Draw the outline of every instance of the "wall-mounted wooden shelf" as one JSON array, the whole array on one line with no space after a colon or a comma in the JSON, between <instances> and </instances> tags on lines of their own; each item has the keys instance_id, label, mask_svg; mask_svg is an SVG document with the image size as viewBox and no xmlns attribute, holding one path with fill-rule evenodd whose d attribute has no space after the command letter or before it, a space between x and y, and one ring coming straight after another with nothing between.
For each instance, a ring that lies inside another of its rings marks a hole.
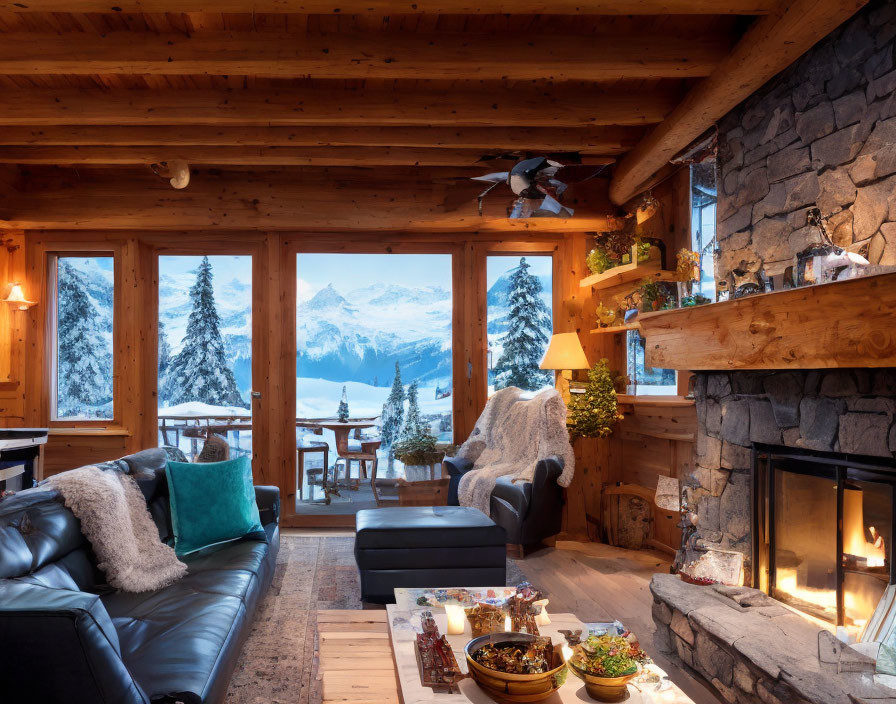
<instances>
[{"instance_id":1,"label":"wall-mounted wooden shelf","mask_svg":"<svg viewBox=\"0 0 896 704\"><path fill-rule=\"evenodd\" d=\"M597 290L604 289L640 280L644 278L652 278L659 281L674 281L676 272L663 270L661 266L661 255L659 249L652 247L650 251L650 257L644 262L637 263L637 247L632 247L632 263L617 266L599 274L594 274L580 280L580 287L584 288L591 287Z\"/></svg>"},{"instance_id":2,"label":"wall-mounted wooden shelf","mask_svg":"<svg viewBox=\"0 0 896 704\"><path fill-rule=\"evenodd\" d=\"M641 326L636 322L620 325L601 328L595 328L590 331L591 334L611 334L628 331L629 330L637 330Z\"/></svg>"},{"instance_id":3,"label":"wall-mounted wooden shelf","mask_svg":"<svg viewBox=\"0 0 896 704\"><path fill-rule=\"evenodd\" d=\"M638 319L644 339L647 366L685 370L772 369L796 369L854 367L896 367L896 272L862 278L770 293L709 305L643 314Z\"/></svg>"}]
</instances>

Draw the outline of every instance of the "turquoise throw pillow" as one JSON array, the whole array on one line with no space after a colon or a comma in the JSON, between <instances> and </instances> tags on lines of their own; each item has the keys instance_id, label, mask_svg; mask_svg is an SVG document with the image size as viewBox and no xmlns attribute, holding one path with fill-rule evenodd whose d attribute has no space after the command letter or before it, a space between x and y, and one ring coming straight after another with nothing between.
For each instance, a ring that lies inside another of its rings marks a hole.
<instances>
[{"instance_id":1,"label":"turquoise throw pillow","mask_svg":"<svg viewBox=\"0 0 896 704\"><path fill-rule=\"evenodd\" d=\"M214 463L191 463L169 462L166 468L176 555L182 556L212 545L239 539L252 533L263 532L256 502L250 462L245 456L237 459Z\"/></svg>"}]
</instances>

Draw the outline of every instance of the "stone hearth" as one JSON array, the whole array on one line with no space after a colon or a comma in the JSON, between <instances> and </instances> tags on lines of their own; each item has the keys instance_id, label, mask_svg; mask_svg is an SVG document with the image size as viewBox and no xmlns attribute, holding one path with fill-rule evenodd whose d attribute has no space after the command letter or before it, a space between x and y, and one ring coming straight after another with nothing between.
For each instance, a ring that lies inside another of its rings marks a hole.
<instances>
[{"instance_id":1,"label":"stone hearth","mask_svg":"<svg viewBox=\"0 0 896 704\"><path fill-rule=\"evenodd\" d=\"M746 559L746 573L749 580L752 547L750 490L752 465L751 448L753 442L797 448L893 458L896 454L896 369L842 369L842 370L706 372L696 374L695 390L698 424L694 471L684 479L686 496L699 517L698 536L700 543L713 547L743 552Z\"/></svg>"},{"instance_id":2,"label":"stone hearth","mask_svg":"<svg viewBox=\"0 0 896 704\"><path fill-rule=\"evenodd\" d=\"M896 690L889 684L896 679L874 674L874 661L835 639L832 635L758 590L744 587L705 587L686 584L674 575L656 574L650 586L654 599L653 616L657 626L654 646L671 658L706 678L725 701L735 704L857 704L864 702L879 704L896 702Z\"/></svg>"}]
</instances>

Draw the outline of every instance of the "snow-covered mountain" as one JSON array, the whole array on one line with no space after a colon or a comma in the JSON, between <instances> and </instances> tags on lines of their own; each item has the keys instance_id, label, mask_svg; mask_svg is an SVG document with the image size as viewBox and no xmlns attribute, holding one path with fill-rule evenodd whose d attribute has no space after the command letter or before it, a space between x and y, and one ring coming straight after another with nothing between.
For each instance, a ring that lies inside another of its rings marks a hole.
<instances>
[{"instance_id":1,"label":"snow-covered mountain","mask_svg":"<svg viewBox=\"0 0 896 704\"><path fill-rule=\"evenodd\" d=\"M447 383L451 373L451 293L438 287L411 288L397 285L369 286L342 293L331 283L300 304L297 310L297 376L338 381L354 381L385 387L391 384L396 360L401 366L403 379Z\"/></svg>"}]
</instances>

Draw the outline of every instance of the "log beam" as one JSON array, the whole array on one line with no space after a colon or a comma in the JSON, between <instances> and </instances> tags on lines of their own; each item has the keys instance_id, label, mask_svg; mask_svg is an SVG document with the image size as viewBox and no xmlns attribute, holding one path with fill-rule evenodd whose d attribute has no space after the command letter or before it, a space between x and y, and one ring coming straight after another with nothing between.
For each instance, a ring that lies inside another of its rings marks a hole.
<instances>
[{"instance_id":1,"label":"log beam","mask_svg":"<svg viewBox=\"0 0 896 704\"><path fill-rule=\"evenodd\" d=\"M133 127L64 125L44 127L6 127L0 135L1 144L20 146L70 146L93 145L120 146L221 146L286 147L351 146L468 149L487 151L539 151L543 152L576 151L593 154L617 155L633 147L643 135L644 127L607 126L586 128L490 127L479 128L423 127L254 127L139 126Z\"/></svg>"},{"instance_id":2,"label":"log beam","mask_svg":"<svg viewBox=\"0 0 896 704\"><path fill-rule=\"evenodd\" d=\"M149 147L88 145L76 147L56 146L0 146L0 164L49 165L124 165L151 164L179 159L191 164L230 166L249 168L253 166L418 166L473 167L480 166L484 170L495 168L509 168L513 160L483 160L483 154L495 154L494 149L484 151L430 148L338 147L206 147L188 146L184 147L158 146ZM581 161L588 164L608 164L616 161L611 157L585 155Z\"/></svg>"},{"instance_id":3,"label":"log beam","mask_svg":"<svg viewBox=\"0 0 896 704\"><path fill-rule=\"evenodd\" d=\"M327 232L366 231L468 232L606 230L617 226L606 199L606 180L596 178L570 188L563 201L577 210L573 219L538 218L512 221L506 215L514 195L507 189L497 189L485 200L483 214L479 215L476 199L482 185L467 178L477 171L453 169L406 168L294 168L287 171L234 172L194 169L187 189L176 190L148 169L72 169L32 167L23 172L23 190L17 193L0 192L0 228L34 230L253 230L268 231L301 230Z\"/></svg>"},{"instance_id":4,"label":"log beam","mask_svg":"<svg viewBox=\"0 0 896 704\"><path fill-rule=\"evenodd\" d=\"M266 126L347 125L591 127L601 125L642 125L660 122L672 109L679 98L676 91L602 92L577 86L538 88L484 87L480 90L443 91L322 89L303 88L286 91L230 90L141 90L49 89L0 91L0 126L95 125L262 125Z\"/></svg>"},{"instance_id":5,"label":"log beam","mask_svg":"<svg viewBox=\"0 0 896 704\"><path fill-rule=\"evenodd\" d=\"M752 94L864 6L868 0L794 0L783 4L779 10L756 21L716 70L692 89L663 122L655 127L640 143L619 162L610 185L610 199L620 206L642 191L642 185L680 151L706 131L730 110Z\"/></svg>"},{"instance_id":6,"label":"log beam","mask_svg":"<svg viewBox=\"0 0 896 704\"><path fill-rule=\"evenodd\" d=\"M448 0L148 0L0 0L0 11L16 13L40 12L79 13L269 13L368 15L420 14L522 14L597 15L711 14L760 15L770 13L779 0L595 0L585 3L577 0Z\"/></svg>"},{"instance_id":7,"label":"log beam","mask_svg":"<svg viewBox=\"0 0 896 704\"><path fill-rule=\"evenodd\" d=\"M4 73L20 75L55 75L138 74L161 75L260 75L284 78L310 77L322 79L341 79L556 80L606 81L645 78L687 78L708 76L732 47L727 37L696 38L648 36L473 35L452 33L426 34L288 34L261 32L202 32L192 35L117 31L99 35L88 33L44 34L26 33L5 34L0 45L0 63Z\"/></svg>"}]
</instances>

